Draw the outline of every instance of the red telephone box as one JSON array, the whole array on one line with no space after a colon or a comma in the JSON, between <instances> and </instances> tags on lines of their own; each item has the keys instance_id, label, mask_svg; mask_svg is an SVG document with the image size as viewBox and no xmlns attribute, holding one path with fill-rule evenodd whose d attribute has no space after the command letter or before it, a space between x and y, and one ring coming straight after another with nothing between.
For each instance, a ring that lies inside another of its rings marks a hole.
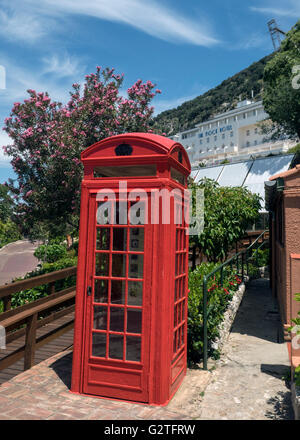
<instances>
[{"instance_id":1,"label":"red telephone box","mask_svg":"<svg viewBox=\"0 0 300 440\"><path fill-rule=\"evenodd\" d=\"M162 136L143 133L129 133L108 138L89 147L82 154L81 158L84 165L84 177L82 183L80 227L75 320L72 384L71 391L78 393L158 405L165 405L177 390L186 373L187 353L188 241L188 205L187 178L190 173L190 164L187 153L181 144Z\"/></svg>"}]
</instances>

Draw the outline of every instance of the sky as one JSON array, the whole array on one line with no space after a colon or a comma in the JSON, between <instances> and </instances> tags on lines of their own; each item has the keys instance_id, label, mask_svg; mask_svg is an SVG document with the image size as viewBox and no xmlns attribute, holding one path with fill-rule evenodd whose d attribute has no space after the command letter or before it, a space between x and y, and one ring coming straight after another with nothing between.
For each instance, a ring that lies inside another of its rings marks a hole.
<instances>
[{"instance_id":1,"label":"sky","mask_svg":"<svg viewBox=\"0 0 300 440\"><path fill-rule=\"evenodd\" d=\"M97 66L115 68L116 73L124 73L123 94L137 79L152 80L163 93L154 98L155 114L174 107L203 93L271 52L273 48L266 22L275 17L281 30L288 31L300 17L300 0L226 0L209 0L89 0L0 0L0 184L13 175L8 157L3 154L1 147L11 142L2 129L4 118L8 117L14 102L22 102L27 96L26 90L30 88L42 92L47 91L52 99L66 102L73 82L83 82L85 75L94 72ZM5 85L2 77L5 71Z\"/></svg>"}]
</instances>

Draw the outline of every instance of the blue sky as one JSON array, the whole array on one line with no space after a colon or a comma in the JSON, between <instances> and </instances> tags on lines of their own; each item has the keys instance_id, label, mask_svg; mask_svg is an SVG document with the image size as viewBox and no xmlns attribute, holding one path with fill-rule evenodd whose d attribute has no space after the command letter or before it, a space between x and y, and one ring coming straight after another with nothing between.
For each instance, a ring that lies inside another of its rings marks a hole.
<instances>
[{"instance_id":1,"label":"blue sky","mask_svg":"<svg viewBox=\"0 0 300 440\"><path fill-rule=\"evenodd\" d=\"M244 0L210 1L194 0L76 0L0 0L0 66L4 66L6 73L6 89L0 89L0 128L15 102L26 98L26 89L31 88L49 93L51 98L65 102L73 82L82 82L85 74L95 71L95 66L114 67L117 72L125 74L124 91L138 79L153 81L162 92L154 101L156 113L179 105L183 102L198 96L272 51L272 45L266 22L275 17L279 26L286 31L300 18L300 0ZM7 158L0 150L0 182L5 181L12 172ZM0 135L0 146L10 143L2 129Z\"/></svg>"}]
</instances>

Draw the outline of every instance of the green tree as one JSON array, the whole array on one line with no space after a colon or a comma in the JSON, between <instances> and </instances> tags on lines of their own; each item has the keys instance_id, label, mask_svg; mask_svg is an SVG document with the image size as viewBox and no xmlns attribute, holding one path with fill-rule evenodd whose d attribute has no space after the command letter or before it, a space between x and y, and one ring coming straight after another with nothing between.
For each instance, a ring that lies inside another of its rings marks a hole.
<instances>
[{"instance_id":1,"label":"green tree","mask_svg":"<svg viewBox=\"0 0 300 440\"><path fill-rule=\"evenodd\" d=\"M248 226L254 222L259 216L260 202L260 197L256 194L251 193L247 188L241 187L222 187L216 181L205 178L196 183L190 185L194 196L197 188L204 188L204 229L200 236L192 238L193 244L199 246L201 250L210 262L215 262L222 261L227 258L228 253L239 239L243 237Z\"/></svg>"},{"instance_id":2,"label":"green tree","mask_svg":"<svg viewBox=\"0 0 300 440\"><path fill-rule=\"evenodd\" d=\"M263 79L264 83L263 100L263 104L267 113L269 114L271 119L276 125L272 127L273 131L273 137L279 137L285 134L293 138L300 138L300 21L298 21L294 27L287 33L286 37L282 43L280 49L272 59L267 64L264 71Z\"/></svg>"},{"instance_id":3,"label":"green tree","mask_svg":"<svg viewBox=\"0 0 300 440\"><path fill-rule=\"evenodd\" d=\"M6 222L12 216L14 207L14 202L12 198L9 194L9 190L7 186L2 184L0 184L0 219L2 222Z\"/></svg>"}]
</instances>

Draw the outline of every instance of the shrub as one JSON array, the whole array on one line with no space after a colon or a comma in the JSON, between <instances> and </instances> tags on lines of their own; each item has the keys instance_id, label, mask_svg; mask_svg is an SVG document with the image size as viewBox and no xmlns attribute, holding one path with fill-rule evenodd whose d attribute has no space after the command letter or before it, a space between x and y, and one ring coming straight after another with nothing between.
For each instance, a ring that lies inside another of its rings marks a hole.
<instances>
[{"instance_id":1,"label":"shrub","mask_svg":"<svg viewBox=\"0 0 300 440\"><path fill-rule=\"evenodd\" d=\"M203 263L193 271L189 271L189 288L190 290L188 304L188 357L189 363L198 363L203 356L203 278L219 265L212 263ZM230 272L230 267L225 267L223 273L223 287L220 286L220 273L218 272L215 276L208 280L208 290L207 313L208 319L207 323L208 339L208 351L210 356L217 357L219 353L213 348L213 343L219 334L218 326L222 322L224 314L235 290L236 290L241 281L237 276Z\"/></svg>"},{"instance_id":2,"label":"shrub","mask_svg":"<svg viewBox=\"0 0 300 440\"><path fill-rule=\"evenodd\" d=\"M192 204L194 209L196 206L196 191L200 189L204 190L204 228L199 237L193 236L190 243L198 246L206 257L208 261L213 262L224 261L230 251L239 239L243 237L249 224L251 224L259 217L260 201L260 197L256 194L252 194L247 188L241 187L222 187L216 181L205 178L196 183L191 183L189 186L192 191Z\"/></svg>"},{"instance_id":3,"label":"shrub","mask_svg":"<svg viewBox=\"0 0 300 440\"><path fill-rule=\"evenodd\" d=\"M35 250L34 255L37 258L41 261L49 263L54 263L54 262L64 258L67 256L67 250L65 245L57 244L52 244L48 245L41 245Z\"/></svg>"}]
</instances>

